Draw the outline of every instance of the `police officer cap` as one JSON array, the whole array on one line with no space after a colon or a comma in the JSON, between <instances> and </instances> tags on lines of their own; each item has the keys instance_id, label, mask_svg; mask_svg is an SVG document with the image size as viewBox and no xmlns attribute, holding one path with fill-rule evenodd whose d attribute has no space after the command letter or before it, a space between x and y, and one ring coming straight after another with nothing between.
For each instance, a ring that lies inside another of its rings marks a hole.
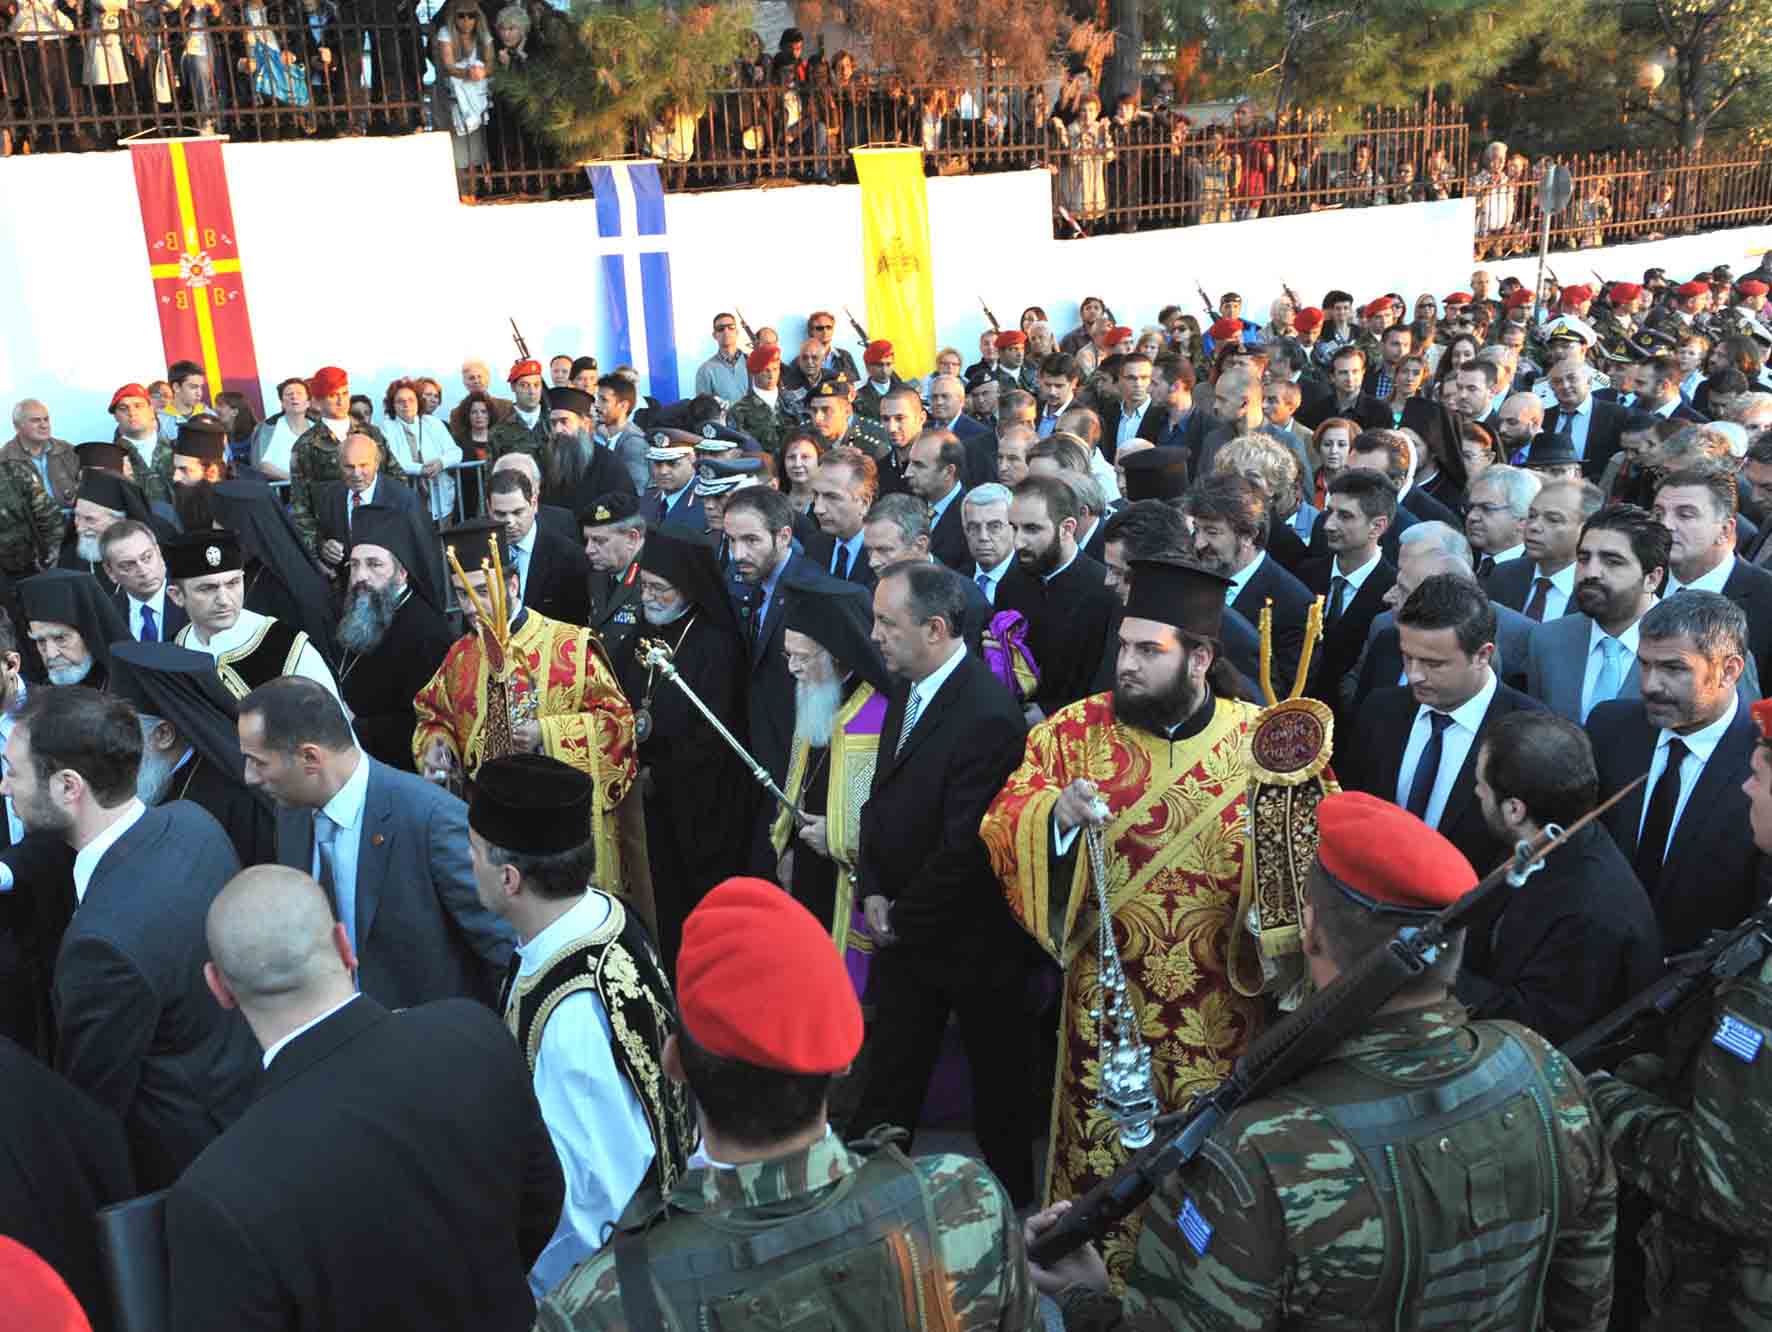
<instances>
[{"instance_id":1,"label":"police officer cap","mask_svg":"<svg viewBox=\"0 0 1772 1332\"><path fill-rule=\"evenodd\" d=\"M689 456L700 441L699 437L687 431L671 427L661 427L652 430L648 437L646 456L649 461L677 461Z\"/></svg>"}]
</instances>

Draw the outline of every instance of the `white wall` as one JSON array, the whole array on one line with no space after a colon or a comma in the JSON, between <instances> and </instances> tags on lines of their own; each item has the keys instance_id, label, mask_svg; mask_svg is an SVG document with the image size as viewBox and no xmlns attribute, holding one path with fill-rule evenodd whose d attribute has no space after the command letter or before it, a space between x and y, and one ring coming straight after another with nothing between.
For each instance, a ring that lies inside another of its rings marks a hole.
<instances>
[{"instance_id":1,"label":"white wall","mask_svg":"<svg viewBox=\"0 0 1772 1332\"><path fill-rule=\"evenodd\" d=\"M591 201L465 206L456 199L448 138L434 135L227 146L225 153L258 361L268 397L278 379L338 363L374 398L398 374L434 373L454 402L462 359L477 354L502 372L514 355L506 318L515 316L536 354L591 352L610 365L613 353L601 324L601 282ZM1472 228L1468 202L1409 205L1071 241L1050 236L1050 176L1029 172L930 179L928 186L939 338L972 356L984 322L979 296L1011 327L1026 304L1043 304L1062 333L1073 325L1082 296L1100 294L1124 322L1141 327L1170 301L1197 311L1196 279L1213 295L1240 290L1251 318L1262 318L1284 279L1312 304L1330 287L1345 287L1361 299L1384 290L1446 292L1469 281ZM164 362L130 165L124 152L0 158L0 307L9 312L0 346L0 400L36 395L50 403L58 435L75 441L111 435L105 404L117 383L160 377ZM810 310L848 306L865 322L858 187L798 186L668 197L682 387L709 351L711 315L737 306L754 325L774 324L791 350ZM1744 247L1772 239L1772 227L1687 241L1703 260L1653 260L1674 270L1745 259Z\"/></svg>"},{"instance_id":2,"label":"white wall","mask_svg":"<svg viewBox=\"0 0 1772 1332\"><path fill-rule=\"evenodd\" d=\"M1546 264L1564 284L1596 286L1595 274L1609 281L1639 282L1646 269L1662 267L1675 285L1723 263L1732 266L1737 275L1758 266L1762 257L1772 245L1772 223L1703 234L1574 251L1552 251ZM1537 259L1536 255L1484 264L1498 280L1511 274L1530 286L1537 271Z\"/></svg>"}]
</instances>

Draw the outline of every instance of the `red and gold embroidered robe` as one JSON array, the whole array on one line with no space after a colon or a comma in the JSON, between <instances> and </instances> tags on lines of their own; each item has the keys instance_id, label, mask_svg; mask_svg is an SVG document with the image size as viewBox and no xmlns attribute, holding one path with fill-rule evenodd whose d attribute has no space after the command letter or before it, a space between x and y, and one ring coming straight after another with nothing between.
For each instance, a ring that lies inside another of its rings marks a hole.
<instances>
[{"instance_id":1,"label":"red and gold embroidered robe","mask_svg":"<svg viewBox=\"0 0 1772 1332\"><path fill-rule=\"evenodd\" d=\"M1057 1075L1046 1176L1048 1201L1081 1196L1126 1160L1114 1123L1100 1110L1098 1031L1090 1010L1099 1007L1096 894L1084 837L1077 835L1069 878L1054 874L1053 810L1060 792L1078 777L1092 781L1112 813L1103 836L1115 937L1152 1059L1156 1098L1164 1111L1181 1107L1191 1093L1221 1081L1261 1024L1263 1004L1232 987L1228 960L1246 862L1244 733L1258 713L1254 706L1217 698L1213 717L1201 733L1177 742L1115 721L1111 693L1070 704L1030 731L1023 762L989 809L980 829L1012 911L1032 936L1065 969ZM1133 1222L1103 1246L1112 1272L1123 1278L1136 1247L1137 1227ZM1259 967L1244 988L1260 989Z\"/></svg>"}]
</instances>

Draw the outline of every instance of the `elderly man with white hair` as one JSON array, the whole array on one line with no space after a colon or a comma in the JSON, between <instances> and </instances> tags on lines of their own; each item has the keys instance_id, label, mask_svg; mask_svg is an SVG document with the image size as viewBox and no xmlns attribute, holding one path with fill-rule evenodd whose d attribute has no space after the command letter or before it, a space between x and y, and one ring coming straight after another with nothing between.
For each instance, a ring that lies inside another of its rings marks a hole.
<instances>
[{"instance_id":1,"label":"elderly man with white hair","mask_svg":"<svg viewBox=\"0 0 1772 1332\"><path fill-rule=\"evenodd\" d=\"M478 358L468 358L462 363L461 374L464 396L449 413L449 425L452 436L458 439L467 436L466 398L475 393L485 393L492 404L492 424L496 425L512 416L515 405L514 400L493 395L491 385L495 382L490 364Z\"/></svg>"},{"instance_id":2,"label":"elderly man with white hair","mask_svg":"<svg viewBox=\"0 0 1772 1332\"><path fill-rule=\"evenodd\" d=\"M27 399L15 404L11 417L15 433L12 439L0 448L0 461L23 462L32 468L44 490L59 504L65 507L73 504L80 471L79 459L72 445L53 437L49 407L39 400Z\"/></svg>"}]
</instances>

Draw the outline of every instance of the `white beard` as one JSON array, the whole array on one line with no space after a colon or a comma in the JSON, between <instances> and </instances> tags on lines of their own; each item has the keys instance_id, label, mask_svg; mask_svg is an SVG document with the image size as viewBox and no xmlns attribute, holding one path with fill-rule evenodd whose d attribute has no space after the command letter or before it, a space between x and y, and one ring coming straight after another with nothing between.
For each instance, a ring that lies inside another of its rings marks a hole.
<instances>
[{"instance_id":1,"label":"white beard","mask_svg":"<svg viewBox=\"0 0 1772 1332\"><path fill-rule=\"evenodd\" d=\"M642 602L642 614L647 623L656 627L668 625L681 618L690 608L690 603L685 599L672 608L659 607L656 603Z\"/></svg>"},{"instance_id":2,"label":"white beard","mask_svg":"<svg viewBox=\"0 0 1772 1332\"><path fill-rule=\"evenodd\" d=\"M76 553L80 559L93 563L100 561L102 557L102 537L95 533L78 533L76 540Z\"/></svg>"},{"instance_id":3,"label":"white beard","mask_svg":"<svg viewBox=\"0 0 1772 1332\"><path fill-rule=\"evenodd\" d=\"M64 666L45 668L51 685L62 686L78 685L83 682L91 672L93 662L90 656L78 666Z\"/></svg>"},{"instance_id":4,"label":"white beard","mask_svg":"<svg viewBox=\"0 0 1772 1332\"><path fill-rule=\"evenodd\" d=\"M828 747L831 741L836 715L843 705L843 692L841 683L833 678L815 683L796 682L795 739L816 748Z\"/></svg>"}]
</instances>

